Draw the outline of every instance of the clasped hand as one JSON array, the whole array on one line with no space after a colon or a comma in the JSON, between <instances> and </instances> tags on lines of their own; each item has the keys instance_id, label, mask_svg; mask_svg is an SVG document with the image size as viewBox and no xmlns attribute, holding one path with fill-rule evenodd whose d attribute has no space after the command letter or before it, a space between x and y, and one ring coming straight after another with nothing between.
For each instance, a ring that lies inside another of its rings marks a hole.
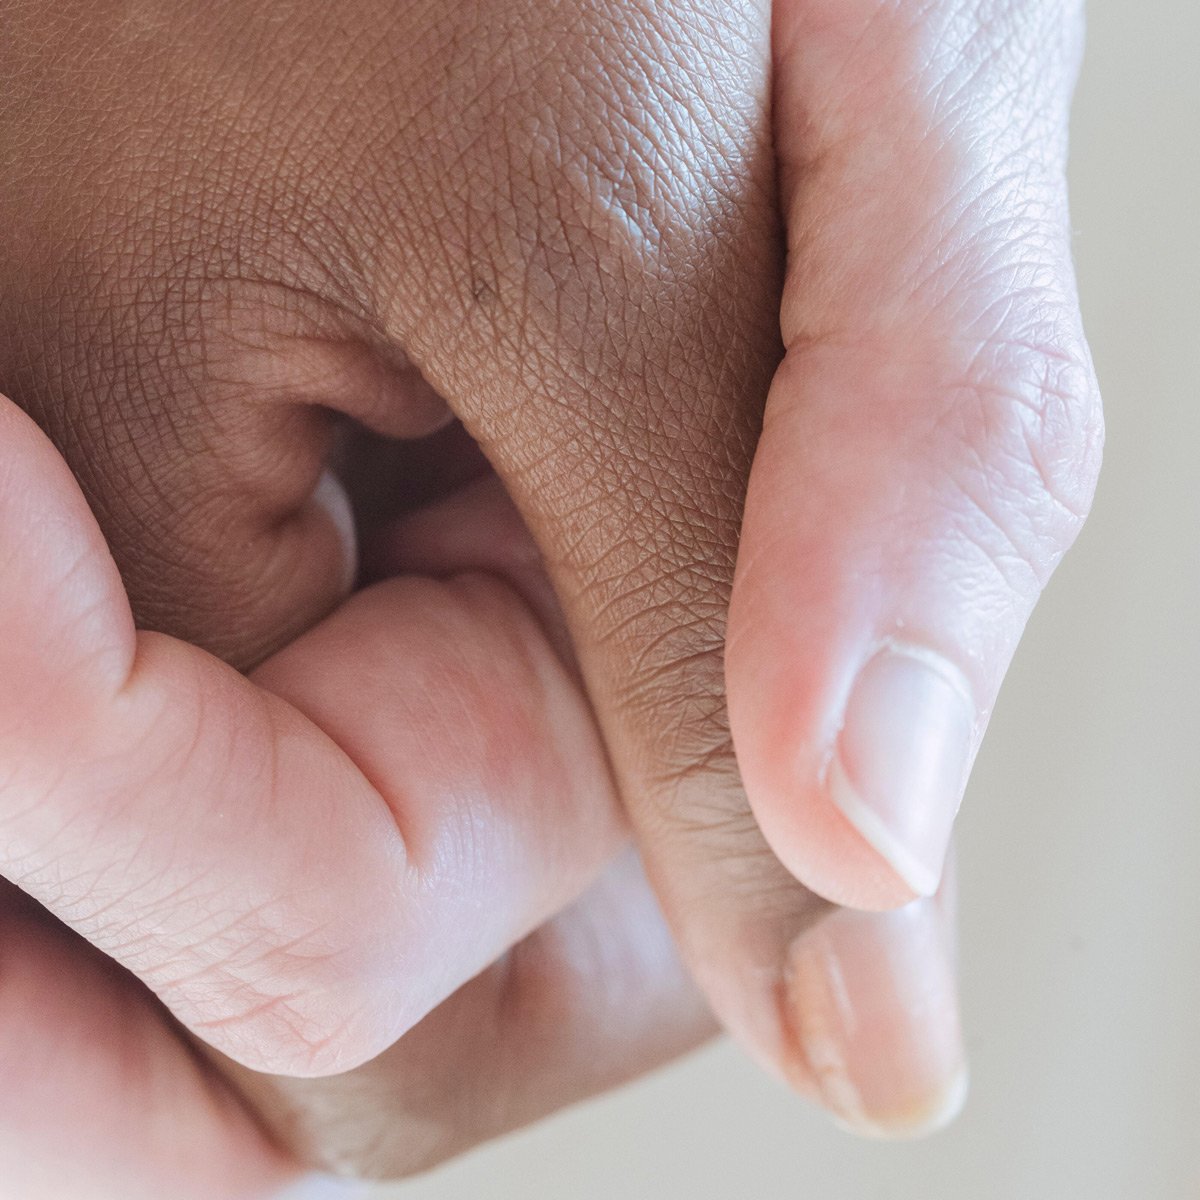
<instances>
[{"instance_id":1,"label":"clasped hand","mask_svg":"<svg viewBox=\"0 0 1200 1200\"><path fill-rule=\"evenodd\" d=\"M1079 12L1053 0L746 0L469 0L463 3L36 0L4 6L0 59L0 387L15 401L0 412L0 873L0 1145L16 1197L229 1200L271 1196L311 1166L374 1177L404 1174L677 1055L723 1024L760 1061L857 1130L900 1133L935 1126L961 1101L964 1076L944 867L953 819L1008 661L1038 594L1084 519L1099 463L1101 418L1071 275L1063 168L1067 107L1079 50Z\"/></svg>"}]
</instances>

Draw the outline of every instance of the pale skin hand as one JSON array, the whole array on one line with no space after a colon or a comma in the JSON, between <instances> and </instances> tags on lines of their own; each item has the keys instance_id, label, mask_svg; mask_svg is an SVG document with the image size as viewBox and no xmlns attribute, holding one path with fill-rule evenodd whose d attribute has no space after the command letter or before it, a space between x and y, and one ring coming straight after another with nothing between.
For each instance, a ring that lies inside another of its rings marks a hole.
<instances>
[{"instance_id":1,"label":"pale skin hand","mask_svg":"<svg viewBox=\"0 0 1200 1200\"><path fill-rule=\"evenodd\" d=\"M751 481L730 625L729 697L738 755L756 815L775 852L808 886L839 903L881 908L936 889L961 793L1007 666L1036 598L1081 525L1092 499L1103 440L1100 404L1075 294L1064 176L1068 104L1081 50L1082 10L1073 0L882 3L877 0L779 0L775 13L781 188L791 257L780 322L788 354L775 378Z\"/></svg>"},{"instance_id":2,"label":"pale skin hand","mask_svg":"<svg viewBox=\"0 0 1200 1200\"><path fill-rule=\"evenodd\" d=\"M141 986L13 895L1 1054L39 1084L7 1090L0 1125L33 1195L205 1196L267 1195L308 1159L348 1170L400 1173L664 1059L708 1030L633 872L620 870L493 971L454 989L584 890L621 847L625 809L682 953L720 1018L762 1060L857 1126L891 1131L937 1120L956 1099L963 1064L940 906L829 919L768 852L737 779L722 720L720 645L758 397L772 366L776 275L765 99L770 40L765 6L606 12L585 4L532 24L523 5L478 7L459 30L365 5L333 29L316 10L285 26L204 5L175 26L122 24L83 4L19 10L4 51L21 159L0 199L12 237L0 298L0 382L56 436L97 509L142 623L198 642L256 673L252 684L181 642L135 634L117 576L71 477L23 417L4 414L5 670L23 704L5 712L4 873L146 982L202 1040L255 1069L313 1075L363 1063L432 1008L434 1013L368 1066L327 1080L271 1080L218 1057L201 1069ZM820 4L796 0L775 10L776 123L790 258L782 313L788 356L775 382L754 471L731 620L727 679L739 762L762 832L793 874L831 898L877 908L902 902L940 873L945 820L888 811L855 829L831 804L829 762L843 758L841 797L872 798L871 743L900 758L909 739L881 718L851 738L849 683L881 644L941 670L974 704L971 751L1028 608L1087 507L1099 448L1098 415L1070 283L1060 159L1078 16L1064 4ZM539 543L566 615L584 686L553 652L565 636L498 487L477 484L423 518L380 519L378 559L391 572L484 568L505 580L385 583L344 605L302 639L345 588L337 523L307 501L328 439L323 404L397 437L437 426L441 398L473 429ZM151 1108L163 1118L161 1144L136 1135ZM270 1124L285 1152L266 1141L234 1095ZM623 70L590 71L598 46ZM417 360L437 396L402 368ZM76 36L89 54L50 53ZM921 851L894 853L916 827ZM867 692L896 693L888 671Z\"/></svg>"},{"instance_id":3,"label":"pale skin hand","mask_svg":"<svg viewBox=\"0 0 1200 1200\"><path fill-rule=\"evenodd\" d=\"M0 400L3 660L9 690L0 731L5 758L3 843L7 873L97 947L70 933L1 880L3 1059L0 1129L6 1191L25 1200L53 1197L271 1196L313 1157L329 1167L408 1171L675 1055L709 1033L711 1020L683 974L635 862L617 856L625 835L593 725L577 687L518 596L520 569L444 579L400 578L363 591L245 678L206 652L159 634L136 633L114 564L65 463L28 418ZM300 1076L330 1075L383 1052L370 1066L309 1086L252 1072L219 1054L207 1065L134 975L139 976L200 1040L253 1067ZM264 1137L263 1113L286 1125L292 1154ZM382 1120L393 1123L395 1145L374 1146ZM502 524L479 512L477 525L502 540Z\"/></svg>"}]
</instances>

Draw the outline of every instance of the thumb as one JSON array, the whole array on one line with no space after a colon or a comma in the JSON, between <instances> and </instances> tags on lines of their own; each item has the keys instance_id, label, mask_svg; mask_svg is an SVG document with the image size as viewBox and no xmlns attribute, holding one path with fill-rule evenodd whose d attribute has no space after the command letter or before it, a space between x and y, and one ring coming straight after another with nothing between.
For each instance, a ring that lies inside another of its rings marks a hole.
<instances>
[{"instance_id":1,"label":"thumb","mask_svg":"<svg viewBox=\"0 0 1200 1200\"><path fill-rule=\"evenodd\" d=\"M1080 44L1079 6L1059 0L937 0L914 11L890 0L780 0L775 11L776 118L790 259L781 319L787 354L773 383L750 486L731 614L727 667L730 713L738 758L756 816L774 850L800 881L831 900L860 907L890 907L936 890L965 782L1009 661L1033 606L1087 514L1103 443L1100 405L1081 325L1071 263L1065 183L1066 120Z\"/></svg>"}]
</instances>

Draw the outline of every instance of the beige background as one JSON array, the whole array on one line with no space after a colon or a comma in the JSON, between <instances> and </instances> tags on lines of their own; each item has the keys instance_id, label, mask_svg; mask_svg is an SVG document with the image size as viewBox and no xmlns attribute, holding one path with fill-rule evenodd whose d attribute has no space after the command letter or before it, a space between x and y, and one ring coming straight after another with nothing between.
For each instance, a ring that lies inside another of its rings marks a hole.
<instances>
[{"instance_id":1,"label":"beige background","mask_svg":"<svg viewBox=\"0 0 1200 1200\"><path fill-rule=\"evenodd\" d=\"M1200 446L1200 233L1200 9L1190 0L1093 0L1090 54L1075 118L1074 211L1085 307L1109 410L1109 451L1093 520L1038 611L1009 680L968 798L961 838L965 1004L974 1084L965 1116L952 1130L921 1145L864 1145L842 1134L758 1074L730 1046L720 1046L633 1088L558 1118L387 1194L402 1200L804 1200L1200 1200L1200 784L1197 683L1200 678L1200 485L1194 465Z\"/></svg>"}]
</instances>

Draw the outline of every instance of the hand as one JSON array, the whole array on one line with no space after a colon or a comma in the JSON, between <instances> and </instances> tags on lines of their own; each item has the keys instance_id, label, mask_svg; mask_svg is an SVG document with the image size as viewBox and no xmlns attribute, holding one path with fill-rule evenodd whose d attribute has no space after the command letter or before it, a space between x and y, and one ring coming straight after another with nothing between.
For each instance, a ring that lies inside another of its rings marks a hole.
<instances>
[{"instance_id":1,"label":"hand","mask_svg":"<svg viewBox=\"0 0 1200 1200\"><path fill-rule=\"evenodd\" d=\"M787 356L775 377L751 481L730 624L729 700L739 761L758 823L782 861L809 887L838 903L883 908L935 890L962 792L1003 677L1030 611L1091 506L1103 441L1102 413L1075 292L1065 182L1068 109L1082 43L1082 5L1075 0L935 0L913 6L884 0L778 0L776 11L777 139L790 260L781 316Z\"/></svg>"},{"instance_id":2,"label":"hand","mask_svg":"<svg viewBox=\"0 0 1200 1200\"><path fill-rule=\"evenodd\" d=\"M136 633L114 564L73 478L52 446L20 410L0 399L1 663L8 686L0 717L5 871L78 933L0 880L4 1092L0 1104L5 1195L20 1198L271 1196L309 1163L402 1173L662 1062L711 1032L711 1020L679 966L634 858L618 854L624 832L597 736L577 686L503 573L395 579L364 590L245 678L203 651L157 633ZM370 1065L320 1082L259 1075L210 1047L254 1065L304 1076L328 1073L384 1050ZM263 1134L266 1117L288 1123L288 1153ZM436 505L412 524L427 544L440 521ZM506 531L481 504L473 525L501 539Z\"/></svg>"},{"instance_id":3,"label":"hand","mask_svg":"<svg viewBox=\"0 0 1200 1200\"><path fill-rule=\"evenodd\" d=\"M245 665L284 642L336 601L342 577L334 533L319 507L303 508L320 455L322 420L310 406L260 401L284 396L353 412L389 433L417 432L436 422L437 405L403 367L400 346L468 422L503 475L548 558L619 781L686 951L725 1018L763 1056L811 1086L802 1046L814 1033L778 994L785 961L792 993L813 995L814 972L799 969L819 939L793 945L816 911L761 846L735 779L721 716L718 655L742 476L755 430L756 381L771 364L770 166L761 111L765 25L756 9L736 38L718 24L710 41L673 9L655 30L614 36L611 50L660 67L671 44L687 99L665 115L701 117L699 140L676 157L688 170L649 169L643 154L582 156L582 189L546 229L542 199L574 176L547 157L512 160L513 129L538 150L539 113L505 87L511 63L498 55L483 72L514 118L502 127L487 104L456 125L469 154L443 144L404 156L396 131L430 119L423 102L464 71L436 29L415 40L388 17L355 36L322 26L323 13L278 30L264 17L207 10L187 31L121 28L115 49L56 73L43 11L23 16L9 50L42 107L33 115L83 111L112 133L84 149L51 120L31 121L19 186L6 192L26 255L5 294L9 388L57 435L94 498L143 622L186 635ZM353 104L339 87L316 95L263 68L283 37L296 71L344 46ZM589 131L611 149L613 116L660 92L601 72L611 111ZM431 178L451 195L415 203L396 166L432 156ZM82 446L77 432L122 407L129 436ZM97 46L89 12L64 9L50 30ZM931 1055L937 1071L958 1065L951 1003L934 1006L947 1055ZM431 262L428 245L475 248L478 215L488 226L481 280L470 252ZM555 48L539 78L559 85L577 62L555 27ZM51 188L69 164L75 178L104 178L100 197ZM246 121L237 131L206 127L212 104L234 106ZM400 99L364 67L378 56L408 85ZM927 987L947 972L907 970L899 953L896 985ZM918 963L943 955L937 939L914 938ZM716 91L694 62L729 64ZM370 295L375 321L345 309L355 295ZM122 80L122 108L107 126L113 78ZM229 59L250 107L231 102ZM877 973L860 991L887 1004ZM245 177L216 169L236 159L250 164ZM366 194L347 195L347 179L370 181ZM896 1096L865 1095L872 1105L895 1109ZM754 743L738 746L752 780ZM668 326L645 340L647 314ZM945 1085L918 1072L918 1092ZM178 577L146 562L183 563ZM40 238L36 222L70 235ZM175 140L145 136L166 123ZM180 460L199 444L219 452ZM459 175L481 186L456 194ZM680 351L674 314L690 339Z\"/></svg>"},{"instance_id":4,"label":"hand","mask_svg":"<svg viewBox=\"0 0 1200 1200\"><path fill-rule=\"evenodd\" d=\"M308 1163L374 1175L405 1173L668 1058L711 1032L711 1018L685 981L637 871L614 861L626 839L606 758L622 759L627 785L743 806L723 716L720 652L741 495L776 343L779 261L766 99L766 22L696 27L689 4L654 14L497 3L438 11L379 5L166 5L161 12L88 3L9 7L3 42L5 155L0 380L64 452L101 526L47 446L12 413L5 422L3 666L13 701L0 718L9 763L22 766L3 793L3 872L68 926L10 894L2 911L11 953L4 996L5 1130L17 1130L5 1177L31 1197L265 1195ZM445 401L468 423L540 537L582 652L586 690L503 486L484 478ZM394 579L345 600L353 547L331 459L353 494L366 569ZM788 906L807 924L819 907L798 888ZM251 684L178 638L252 672ZM668 69L684 91L673 100L656 80ZM103 544L116 559L135 623Z\"/></svg>"}]
</instances>

